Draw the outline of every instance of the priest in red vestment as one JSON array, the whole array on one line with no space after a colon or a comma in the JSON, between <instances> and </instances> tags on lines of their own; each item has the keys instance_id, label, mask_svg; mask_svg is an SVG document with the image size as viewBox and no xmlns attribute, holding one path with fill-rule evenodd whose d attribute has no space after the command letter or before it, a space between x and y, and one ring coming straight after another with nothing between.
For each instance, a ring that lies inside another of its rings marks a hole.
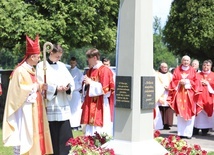
<instances>
[{"instance_id":1,"label":"priest in red vestment","mask_svg":"<svg viewBox=\"0 0 214 155\"><path fill-rule=\"evenodd\" d=\"M185 55L184 57L183 55L181 62L182 64L176 68L175 69L173 75L172 81L170 82L169 89L168 100L171 107L175 112L177 116L177 126L178 132L177 134L183 138L190 138L192 137L194 121L196 113L196 100L200 89L199 85L199 81L196 77L196 72L194 68L190 66L190 61L191 61L189 56Z\"/></svg>"},{"instance_id":2,"label":"priest in red vestment","mask_svg":"<svg viewBox=\"0 0 214 155\"><path fill-rule=\"evenodd\" d=\"M95 132L102 133L106 133L111 136L113 135L113 123L114 101L114 83L112 71L100 61L100 54L98 50L96 49L89 49L86 53L88 63L90 67L90 68L84 78L83 83L83 89L84 101L82 107L82 111L81 124L86 124L85 131L85 135L94 135Z\"/></svg>"},{"instance_id":3,"label":"priest in red vestment","mask_svg":"<svg viewBox=\"0 0 214 155\"><path fill-rule=\"evenodd\" d=\"M214 72L211 71L212 61L210 60L205 60L203 63L202 70L199 74L198 72L197 75L202 85L202 92L199 96L199 99L197 103L197 115L195 119L194 131L193 134L195 135L199 134L199 129L203 130L202 131L202 135L207 135L208 132L210 128L213 128L214 124L214 117L213 112L214 102L213 104L214 98Z\"/></svg>"}]
</instances>

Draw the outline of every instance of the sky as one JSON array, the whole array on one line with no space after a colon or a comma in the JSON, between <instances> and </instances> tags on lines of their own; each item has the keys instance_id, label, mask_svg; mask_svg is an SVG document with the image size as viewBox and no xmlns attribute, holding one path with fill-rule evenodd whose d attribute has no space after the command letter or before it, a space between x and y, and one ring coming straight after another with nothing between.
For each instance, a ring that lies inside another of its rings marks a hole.
<instances>
[{"instance_id":1,"label":"sky","mask_svg":"<svg viewBox=\"0 0 214 155\"><path fill-rule=\"evenodd\" d=\"M173 0L153 0L153 16L158 16L156 17L161 18L161 26L164 26L166 22L168 14L169 14L171 3Z\"/></svg>"}]
</instances>

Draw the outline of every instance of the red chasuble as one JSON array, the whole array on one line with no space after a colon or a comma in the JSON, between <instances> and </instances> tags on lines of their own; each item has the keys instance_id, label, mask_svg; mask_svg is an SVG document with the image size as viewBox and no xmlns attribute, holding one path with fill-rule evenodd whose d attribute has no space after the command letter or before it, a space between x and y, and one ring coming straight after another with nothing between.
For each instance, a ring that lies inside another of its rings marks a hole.
<instances>
[{"instance_id":1,"label":"red chasuble","mask_svg":"<svg viewBox=\"0 0 214 155\"><path fill-rule=\"evenodd\" d=\"M214 94L211 94L208 90L208 86L204 85L202 85L202 92L199 96L199 101L197 103L197 114L201 112L203 109L206 112L208 117L211 117L213 115L213 111L214 103L213 104L214 98ZM201 73L197 73L197 75L200 81L203 80L204 80L208 81L212 89L214 89L214 74L213 72L207 73L199 72Z\"/></svg>"},{"instance_id":2,"label":"red chasuble","mask_svg":"<svg viewBox=\"0 0 214 155\"><path fill-rule=\"evenodd\" d=\"M88 88L87 94L86 94L84 102L82 106L82 111L81 124L89 124L93 126L98 126L102 127L103 125L103 101L103 95L98 96L94 97L89 97L89 89L91 88ZM111 115L111 121L113 121L114 102L114 87L113 74L111 70L107 67L103 65L98 69L94 69L92 68L88 70L87 75L90 78L94 81L97 81L101 83L102 85L103 93L105 94L110 91L111 93L110 97L109 98L109 103Z\"/></svg>"},{"instance_id":3,"label":"red chasuble","mask_svg":"<svg viewBox=\"0 0 214 155\"><path fill-rule=\"evenodd\" d=\"M190 66L188 70L182 70L182 69L181 65L174 70L174 72L173 77L171 82L170 83L169 88L169 92L167 100L168 100L169 104L176 114L178 114L186 120L190 120L189 119L196 114L196 101L198 98L198 94L200 91L200 85L199 81L196 77L196 71ZM180 85L179 83L181 79L187 79L190 81L190 85L191 85L189 89L185 88L185 86L184 85Z\"/></svg>"}]
</instances>

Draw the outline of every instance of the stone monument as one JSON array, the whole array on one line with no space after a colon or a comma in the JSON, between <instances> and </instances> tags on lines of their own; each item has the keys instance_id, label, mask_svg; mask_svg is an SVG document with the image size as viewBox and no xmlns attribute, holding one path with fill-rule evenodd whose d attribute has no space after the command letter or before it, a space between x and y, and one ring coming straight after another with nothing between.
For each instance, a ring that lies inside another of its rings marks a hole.
<instances>
[{"instance_id":1,"label":"stone monument","mask_svg":"<svg viewBox=\"0 0 214 155\"><path fill-rule=\"evenodd\" d=\"M125 155L135 155L139 154L146 155L163 155L168 152L159 143L154 140L153 117L153 110L155 102L155 80L153 66L153 29L152 0L120 0L119 21L118 25L117 54L117 69L115 98L116 102L114 128L114 139L108 145L109 148L113 148L116 154Z\"/></svg>"}]
</instances>

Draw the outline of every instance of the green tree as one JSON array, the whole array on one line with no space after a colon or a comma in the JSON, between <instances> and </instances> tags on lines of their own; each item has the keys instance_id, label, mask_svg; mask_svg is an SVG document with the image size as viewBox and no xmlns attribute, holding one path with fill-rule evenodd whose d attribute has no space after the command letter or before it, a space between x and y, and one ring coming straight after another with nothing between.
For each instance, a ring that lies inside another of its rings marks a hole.
<instances>
[{"instance_id":1,"label":"green tree","mask_svg":"<svg viewBox=\"0 0 214 155\"><path fill-rule=\"evenodd\" d=\"M66 62L68 64L70 64L70 58L72 57L76 57L77 61L77 64L78 68L83 69L85 68L83 67L87 67L87 61L85 53L86 53L86 51L91 47L85 46L87 47L78 48L74 49L70 52L67 54L65 54L62 56L68 58Z\"/></svg>"},{"instance_id":2,"label":"green tree","mask_svg":"<svg viewBox=\"0 0 214 155\"><path fill-rule=\"evenodd\" d=\"M86 55L85 54L88 49L92 47L89 46L85 46L85 47L73 49L71 52L64 54L63 55L64 58L67 58L65 62L65 63L69 64L70 59L72 56L76 57L78 63L78 67L81 69L83 69L88 66L87 63ZM115 52L109 53L106 52L106 53L101 50L99 50L101 57L101 59L105 57L109 59L111 61L111 65L114 66L115 66L115 56L116 56Z\"/></svg>"},{"instance_id":3,"label":"green tree","mask_svg":"<svg viewBox=\"0 0 214 155\"><path fill-rule=\"evenodd\" d=\"M166 44L163 43L163 29L161 27L161 23L160 21L161 19L157 17L154 18L153 28L154 32L153 37L153 43L154 61L154 69L156 69L156 71L159 67L161 62L165 62L167 63L169 67L176 67L176 57L173 53L169 51L166 45Z\"/></svg>"},{"instance_id":4,"label":"green tree","mask_svg":"<svg viewBox=\"0 0 214 155\"><path fill-rule=\"evenodd\" d=\"M213 45L214 39L214 1L212 0L174 0L172 4L169 17L163 32L164 36L164 40L170 50L181 56L187 54L191 57L196 58L200 60L209 59L214 57L214 43Z\"/></svg>"},{"instance_id":5,"label":"green tree","mask_svg":"<svg viewBox=\"0 0 214 155\"><path fill-rule=\"evenodd\" d=\"M0 41L1 43L0 48L0 52L1 66L4 68L13 68L16 63L17 65L17 61L21 59L25 50L25 45L23 45L23 42L25 42L25 34L27 34L32 37L41 32L47 28L45 27L50 27L50 26L46 20L41 18L43 17L34 10L28 9L32 6L28 4L27 5L24 1L16 0L9 1L5 0L0 1L0 15L1 13L0 20Z\"/></svg>"},{"instance_id":6,"label":"green tree","mask_svg":"<svg viewBox=\"0 0 214 155\"><path fill-rule=\"evenodd\" d=\"M3 0L0 3L0 32L0 39L1 43L0 48L1 56L4 55L2 49L12 52L12 57L7 55L8 60L11 59L20 59L23 55L25 47L25 35L27 34L33 38L38 34L40 35L40 42L42 46L45 41L50 41L53 43L58 43L62 44L65 51L68 55L68 51L71 51L76 48L81 48L87 46L92 46L104 51L111 53L111 52L115 51L116 43L116 34L118 10L119 6L119 1L111 0L51 0L53 1L45 0L9 0L11 1ZM63 61L67 61L66 57L64 57Z\"/></svg>"}]
</instances>

